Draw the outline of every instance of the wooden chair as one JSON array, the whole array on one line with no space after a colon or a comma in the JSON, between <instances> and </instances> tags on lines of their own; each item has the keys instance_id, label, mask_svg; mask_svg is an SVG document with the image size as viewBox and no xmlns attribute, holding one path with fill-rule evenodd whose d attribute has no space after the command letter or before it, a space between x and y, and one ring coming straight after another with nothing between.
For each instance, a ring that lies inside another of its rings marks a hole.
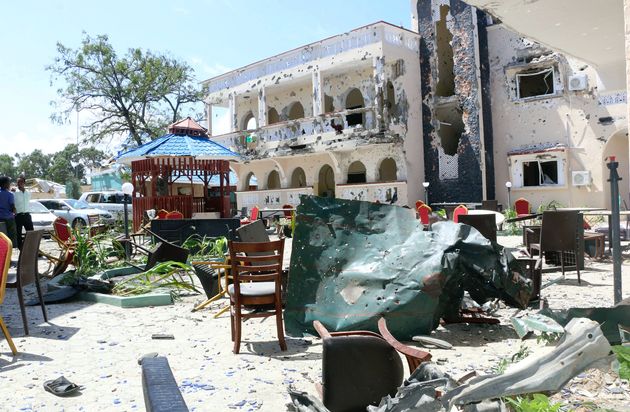
<instances>
[{"instance_id":1,"label":"wooden chair","mask_svg":"<svg viewBox=\"0 0 630 412\"><path fill-rule=\"evenodd\" d=\"M10 268L12 251L12 244L9 238L5 234L0 232L0 305L3 303L9 268ZM17 350L1 315L0 316L0 327L8 343L13 355L17 355Z\"/></svg>"},{"instance_id":2,"label":"wooden chair","mask_svg":"<svg viewBox=\"0 0 630 412\"><path fill-rule=\"evenodd\" d=\"M169 212L163 209L160 209L156 214L156 219L166 219L167 216Z\"/></svg>"},{"instance_id":3,"label":"wooden chair","mask_svg":"<svg viewBox=\"0 0 630 412\"><path fill-rule=\"evenodd\" d=\"M415 203L415 207L416 211L418 210L420 206L425 204L426 203L421 200L417 200Z\"/></svg>"},{"instance_id":4,"label":"wooden chair","mask_svg":"<svg viewBox=\"0 0 630 412\"><path fill-rule=\"evenodd\" d=\"M403 380L404 372L402 361L397 352L405 355L411 374L418 365L431 359L430 353L403 344L394 338L387 328L385 319L381 318L378 322L379 334L369 331L330 332L318 321L313 321L313 326L323 340L322 367L322 385L317 387L324 405L332 411L364 411L368 405L378 405L382 397L389 395L393 396Z\"/></svg>"},{"instance_id":5,"label":"wooden chair","mask_svg":"<svg viewBox=\"0 0 630 412\"><path fill-rule=\"evenodd\" d=\"M53 223L54 233L51 234L52 239L56 241L60 250L59 255L56 257L44 252L41 253L54 265L50 276L54 277L64 272L70 264L72 264L74 260L74 253L76 245L76 241L73 235L68 221L61 217L57 217Z\"/></svg>"},{"instance_id":6,"label":"wooden chair","mask_svg":"<svg viewBox=\"0 0 630 412\"><path fill-rule=\"evenodd\" d=\"M514 208L517 215L517 217L528 215L531 213L531 205L529 201L524 198L518 198L514 203Z\"/></svg>"},{"instance_id":7,"label":"wooden chair","mask_svg":"<svg viewBox=\"0 0 630 412\"><path fill-rule=\"evenodd\" d=\"M17 293L25 332L25 336L29 334L23 292L23 288L30 284L35 283L37 292L43 315L44 321L47 322L48 318L42 294L39 277L38 264L39 248L43 232L39 230L27 231L24 241L23 247L18 260L16 272L9 272L5 287L17 289Z\"/></svg>"},{"instance_id":8,"label":"wooden chair","mask_svg":"<svg viewBox=\"0 0 630 412\"><path fill-rule=\"evenodd\" d=\"M482 200L481 209L486 210L495 211L499 211L498 202L497 200Z\"/></svg>"},{"instance_id":9,"label":"wooden chair","mask_svg":"<svg viewBox=\"0 0 630 412\"><path fill-rule=\"evenodd\" d=\"M234 282L227 288L230 299L231 330L234 343L233 353L238 354L240 350L241 332L241 322L247 318L276 316L277 334L281 350L287 350L283 328L281 291L282 279L282 268L284 245L284 238L277 241L265 242L241 242L229 241L228 245L231 262L231 275ZM243 309L256 309L244 314Z\"/></svg>"},{"instance_id":10,"label":"wooden chair","mask_svg":"<svg viewBox=\"0 0 630 412\"><path fill-rule=\"evenodd\" d=\"M544 211L540 232L540 237L538 243L530 243L528 253L532 256L537 254L539 256L538 267L542 267L542 260L545 252L558 252L559 257L562 270L562 276L565 276L564 252L573 252L575 256L578 284L581 284L580 273L579 251L580 249L579 238L582 222L577 211Z\"/></svg>"},{"instance_id":11,"label":"wooden chair","mask_svg":"<svg viewBox=\"0 0 630 412\"><path fill-rule=\"evenodd\" d=\"M430 224L430 216L432 212L432 209L427 205L423 203L417 208L417 212L420 220L422 224L423 224L425 228L429 228Z\"/></svg>"},{"instance_id":12,"label":"wooden chair","mask_svg":"<svg viewBox=\"0 0 630 412\"><path fill-rule=\"evenodd\" d=\"M453 213L453 221L456 223L460 222L459 221L459 216L462 215L467 215L468 213L468 209L466 206L462 205L458 205L454 210Z\"/></svg>"}]
</instances>

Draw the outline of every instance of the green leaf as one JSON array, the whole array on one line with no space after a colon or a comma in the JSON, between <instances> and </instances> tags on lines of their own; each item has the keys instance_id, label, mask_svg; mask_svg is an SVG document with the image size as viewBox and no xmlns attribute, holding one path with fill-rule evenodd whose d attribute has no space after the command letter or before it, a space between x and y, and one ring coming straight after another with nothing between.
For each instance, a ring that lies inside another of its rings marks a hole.
<instances>
[{"instance_id":1,"label":"green leaf","mask_svg":"<svg viewBox=\"0 0 630 412\"><path fill-rule=\"evenodd\" d=\"M616 354L620 364L619 373L620 378L625 379L630 379L630 347L618 345L612 347L613 352Z\"/></svg>"}]
</instances>

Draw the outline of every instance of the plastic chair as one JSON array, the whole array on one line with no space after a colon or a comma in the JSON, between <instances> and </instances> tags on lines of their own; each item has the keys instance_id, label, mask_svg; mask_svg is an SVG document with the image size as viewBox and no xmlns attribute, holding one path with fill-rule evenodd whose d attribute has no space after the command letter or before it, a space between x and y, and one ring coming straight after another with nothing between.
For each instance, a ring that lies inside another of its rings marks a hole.
<instances>
[{"instance_id":1,"label":"plastic chair","mask_svg":"<svg viewBox=\"0 0 630 412\"><path fill-rule=\"evenodd\" d=\"M514 203L514 208L518 217L527 215L531 214L531 205L529 201L524 198L518 198Z\"/></svg>"},{"instance_id":2,"label":"plastic chair","mask_svg":"<svg viewBox=\"0 0 630 412\"><path fill-rule=\"evenodd\" d=\"M231 262L231 275L234 282L227 288L230 299L231 333L234 344L233 353L238 354L240 350L241 334L241 324L243 320L255 317L276 317L277 334L281 350L285 351L287 347L284 336L282 312L282 298L281 294L282 282L282 266L284 246L284 238L277 241L265 242L239 242L229 241L228 246ZM256 309L252 312L244 313L243 308Z\"/></svg>"},{"instance_id":3,"label":"plastic chair","mask_svg":"<svg viewBox=\"0 0 630 412\"><path fill-rule=\"evenodd\" d=\"M382 397L389 395L393 396L403 380L404 368L398 352L405 355L411 374L418 365L431 359L430 353L403 344L394 338L387 328L385 319L381 318L378 322L379 334L369 331L330 332L318 321L313 321L313 326L323 340L322 367L322 385L318 389L324 405L332 411L352 411L366 410L368 405L378 405Z\"/></svg>"},{"instance_id":4,"label":"plastic chair","mask_svg":"<svg viewBox=\"0 0 630 412\"><path fill-rule=\"evenodd\" d=\"M42 236L42 230L34 230L32 231L27 231L24 241L23 247L18 259L17 270L15 273L9 273L6 283L6 287L17 289L18 300L20 306L25 333L25 335L29 335L23 292L23 287L35 282L37 292L43 315L44 321L48 322L47 314L42 294L39 277L38 264L39 248Z\"/></svg>"},{"instance_id":5,"label":"plastic chair","mask_svg":"<svg viewBox=\"0 0 630 412\"><path fill-rule=\"evenodd\" d=\"M425 204L421 204L417 209L418 214L421 222L427 228L430 224L430 216L432 212L432 210L429 206Z\"/></svg>"},{"instance_id":6,"label":"plastic chair","mask_svg":"<svg viewBox=\"0 0 630 412\"><path fill-rule=\"evenodd\" d=\"M467 207L463 205L458 205L453 211L453 221L456 223L460 222L459 221L459 216L462 215L467 215L468 213L468 209Z\"/></svg>"},{"instance_id":7,"label":"plastic chair","mask_svg":"<svg viewBox=\"0 0 630 412\"><path fill-rule=\"evenodd\" d=\"M12 244L9 238L4 233L0 232L0 305L3 303L9 268L10 268L12 251ZM17 355L17 349L14 344L7 327L1 315L0 316L0 327L8 343L13 355Z\"/></svg>"},{"instance_id":8,"label":"plastic chair","mask_svg":"<svg viewBox=\"0 0 630 412\"><path fill-rule=\"evenodd\" d=\"M166 219L167 216L169 212L163 209L162 209L158 211L156 215L156 219Z\"/></svg>"}]
</instances>

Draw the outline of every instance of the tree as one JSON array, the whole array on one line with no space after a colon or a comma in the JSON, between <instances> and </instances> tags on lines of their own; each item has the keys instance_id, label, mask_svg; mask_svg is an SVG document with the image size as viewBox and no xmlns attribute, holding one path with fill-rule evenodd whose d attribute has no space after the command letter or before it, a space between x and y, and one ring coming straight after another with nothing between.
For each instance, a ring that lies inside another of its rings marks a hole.
<instances>
[{"instance_id":1,"label":"tree","mask_svg":"<svg viewBox=\"0 0 630 412\"><path fill-rule=\"evenodd\" d=\"M129 135L139 146L145 137L155 138L163 134L165 126L183 117L186 110L193 110L192 117L200 117L194 113L193 104L201 101L204 94L193 86L194 80L193 71L190 66L173 58L137 48L129 49L125 56L119 58L105 34L93 38L84 33L81 47L75 50L58 43L57 48L58 55L48 69L52 74L52 82L62 80L65 84L57 90L61 101L56 103L59 110L50 117L57 122L68 121L72 112L79 110L88 110L96 116L95 120L83 127L83 135L89 136L86 141L99 142L117 135Z\"/></svg>"},{"instance_id":2,"label":"tree","mask_svg":"<svg viewBox=\"0 0 630 412\"><path fill-rule=\"evenodd\" d=\"M47 178L51 157L52 156L44 154L41 150L37 149L29 154L16 154L17 160L17 168L16 173L23 174L28 178L39 178L43 179Z\"/></svg>"},{"instance_id":3,"label":"tree","mask_svg":"<svg viewBox=\"0 0 630 412\"><path fill-rule=\"evenodd\" d=\"M0 176L8 176L14 178L16 177L16 170L13 157L7 154L0 154Z\"/></svg>"}]
</instances>

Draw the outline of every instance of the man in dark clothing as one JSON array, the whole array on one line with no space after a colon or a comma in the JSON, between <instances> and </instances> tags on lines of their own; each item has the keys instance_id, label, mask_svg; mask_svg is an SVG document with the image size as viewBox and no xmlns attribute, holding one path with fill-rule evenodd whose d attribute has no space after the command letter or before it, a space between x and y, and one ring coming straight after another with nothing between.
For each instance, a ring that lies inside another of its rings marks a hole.
<instances>
[{"instance_id":1,"label":"man in dark clothing","mask_svg":"<svg viewBox=\"0 0 630 412\"><path fill-rule=\"evenodd\" d=\"M16 235L15 212L14 196L9 189L10 185L10 178L6 176L0 176L0 221L5 223L7 230L7 235L12 242L15 247L16 245Z\"/></svg>"}]
</instances>

